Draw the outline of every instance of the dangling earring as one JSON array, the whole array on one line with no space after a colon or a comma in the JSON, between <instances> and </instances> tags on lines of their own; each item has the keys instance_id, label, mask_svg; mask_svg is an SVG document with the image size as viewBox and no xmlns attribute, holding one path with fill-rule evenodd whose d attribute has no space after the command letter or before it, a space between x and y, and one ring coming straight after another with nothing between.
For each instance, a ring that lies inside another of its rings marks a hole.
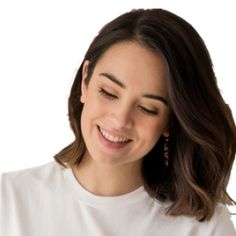
<instances>
[{"instance_id":1,"label":"dangling earring","mask_svg":"<svg viewBox=\"0 0 236 236\"><path fill-rule=\"evenodd\" d=\"M169 137L165 137L164 150L164 163L167 168L169 164Z\"/></svg>"}]
</instances>

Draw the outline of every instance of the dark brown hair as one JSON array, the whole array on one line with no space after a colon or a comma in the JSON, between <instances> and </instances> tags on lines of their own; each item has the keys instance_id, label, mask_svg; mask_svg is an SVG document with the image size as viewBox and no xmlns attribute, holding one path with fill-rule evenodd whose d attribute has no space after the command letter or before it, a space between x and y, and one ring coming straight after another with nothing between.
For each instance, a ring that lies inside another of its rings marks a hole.
<instances>
[{"instance_id":1,"label":"dark brown hair","mask_svg":"<svg viewBox=\"0 0 236 236\"><path fill-rule=\"evenodd\" d=\"M161 137L155 147L144 157L142 171L145 187L150 195L162 201L172 201L167 213L171 215L185 215L194 216L200 221L209 220L213 214L217 202L228 204L233 203L226 190L236 150L236 129L230 109L225 103L219 91L208 51L202 39L193 27L183 19L172 13L161 9L139 9L123 14L103 27L91 44L83 60L89 60L87 83L88 84L95 66L99 59L108 48L121 41L133 41L138 42L159 54L163 55L167 63L169 71L168 86L168 95L170 108L172 112L169 161L168 167L165 166L163 157L163 137ZM79 165L85 151L85 145L81 132L80 121L83 105L80 101L82 73L82 63L76 75L69 98L69 118L71 127L75 135L75 140L55 156L56 161L64 165L66 163L70 166Z\"/></svg>"}]
</instances>

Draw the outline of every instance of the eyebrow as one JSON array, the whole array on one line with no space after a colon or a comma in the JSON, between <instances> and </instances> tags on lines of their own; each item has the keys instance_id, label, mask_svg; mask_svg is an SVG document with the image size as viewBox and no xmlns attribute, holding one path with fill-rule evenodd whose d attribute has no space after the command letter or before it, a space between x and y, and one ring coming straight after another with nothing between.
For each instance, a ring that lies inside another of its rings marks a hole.
<instances>
[{"instance_id":1,"label":"eyebrow","mask_svg":"<svg viewBox=\"0 0 236 236\"><path fill-rule=\"evenodd\" d=\"M108 79L110 80L122 88L124 88L125 90L126 86L124 84L113 75L108 73L101 73L98 75L103 76Z\"/></svg>"},{"instance_id":2,"label":"eyebrow","mask_svg":"<svg viewBox=\"0 0 236 236\"><path fill-rule=\"evenodd\" d=\"M167 100L163 97L158 95L148 94L144 94L143 97L157 100L163 102L167 107L168 105L168 104Z\"/></svg>"},{"instance_id":3,"label":"eyebrow","mask_svg":"<svg viewBox=\"0 0 236 236\"><path fill-rule=\"evenodd\" d=\"M124 89L126 88L125 84L118 79L113 75L109 73L100 73L99 76L102 76L108 79L116 84L120 87ZM143 97L156 100L163 102L167 107L168 105L168 104L167 100L163 97L158 95L150 94L145 94L141 97Z\"/></svg>"}]
</instances>

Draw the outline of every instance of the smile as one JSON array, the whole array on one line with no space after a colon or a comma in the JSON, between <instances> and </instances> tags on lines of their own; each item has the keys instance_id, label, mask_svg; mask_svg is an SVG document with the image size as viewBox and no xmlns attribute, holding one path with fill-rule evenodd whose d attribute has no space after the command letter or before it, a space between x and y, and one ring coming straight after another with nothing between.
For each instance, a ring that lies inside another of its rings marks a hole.
<instances>
[{"instance_id":1,"label":"smile","mask_svg":"<svg viewBox=\"0 0 236 236\"><path fill-rule=\"evenodd\" d=\"M111 142L116 143L126 143L130 141L130 139L127 139L115 136L112 135L107 132L100 127L98 127L100 132L104 138Z\"/></svg>"}]
</instances>

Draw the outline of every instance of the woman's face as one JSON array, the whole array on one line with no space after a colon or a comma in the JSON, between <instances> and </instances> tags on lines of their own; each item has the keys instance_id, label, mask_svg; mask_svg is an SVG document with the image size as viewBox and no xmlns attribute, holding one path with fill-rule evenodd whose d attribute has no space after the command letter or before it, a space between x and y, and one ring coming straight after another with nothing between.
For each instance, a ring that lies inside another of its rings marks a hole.
<instances>
[{"instance_id":1,"label":"woman's face","mask_svg":"<svg viewBox=\"0 0 236 236\"><path fill-rule=\"evenodd\" d=\"M88 60L84 63L83 70L82 92L81 101L84 105L81 117L81 126L82 132L87 149L85 157L104 165L120 165L130 163L141 162L143 157L153 148L162 134L168 136L168 131L167 127L169 118L169 109L167 103L167 84L166 86L167 70L165 64L160 56L148 49L135 42L121 42L114 45L107 50L97 63L92 76L87 87L84 82L89 64Z\"/></svg>"}]
</instances>

